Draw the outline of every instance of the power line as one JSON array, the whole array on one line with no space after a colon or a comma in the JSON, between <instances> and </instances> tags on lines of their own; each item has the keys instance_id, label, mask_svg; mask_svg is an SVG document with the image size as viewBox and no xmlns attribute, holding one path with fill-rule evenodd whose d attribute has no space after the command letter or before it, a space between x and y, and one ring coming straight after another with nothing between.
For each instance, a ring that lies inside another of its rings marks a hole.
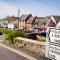
<instances>
[{"instance_id":1,"label":"power line","mask_svg":"<svg viewBox=\"0 0 60 60\"><path fill-rule=\"evenodd\" d=\"M58 12L60 12L60 7L58 7L49 3L45 1L39 0L34 0L40 3L44 4L50 7L53 7L48 10L54 10L52 11L56 13L53 15L57 14L55 15L59 15ZM56 10L55 11L55 9L56 9Z\"/></svg>"},{"instance_id":2,"label":"power line","mask_svg":"<svg viewBox=\"0 0 60 60\"><path fill-rule=\"evenodd\" d=\"M52 5L47 2L40 0L35 0L41 3L45 4L54 8L56 8L60 9L60 7L55 7L57 6Z\"/></svg>"}]
</instances>

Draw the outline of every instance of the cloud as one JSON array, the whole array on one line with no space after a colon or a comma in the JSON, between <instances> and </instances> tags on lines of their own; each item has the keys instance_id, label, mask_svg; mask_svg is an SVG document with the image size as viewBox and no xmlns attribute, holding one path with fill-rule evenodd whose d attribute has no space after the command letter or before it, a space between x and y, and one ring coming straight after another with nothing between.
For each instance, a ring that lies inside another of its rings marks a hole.
<instances>
[{"instance_id":1,"label":"cloud","mask_svg":"<svg viewBox=\"0 0 60 60\"><path fill-rule=\"evenodd\" d=\"M7 15L12 16L13 15L14 16L18 16L18 10L19 8L18 7L7 4L1 1L0 2L0 18L6 17ZM30 12L28 10L21 8L20 9L20 15L25 14L29 14Z\"/></svg>"}]
</instances>

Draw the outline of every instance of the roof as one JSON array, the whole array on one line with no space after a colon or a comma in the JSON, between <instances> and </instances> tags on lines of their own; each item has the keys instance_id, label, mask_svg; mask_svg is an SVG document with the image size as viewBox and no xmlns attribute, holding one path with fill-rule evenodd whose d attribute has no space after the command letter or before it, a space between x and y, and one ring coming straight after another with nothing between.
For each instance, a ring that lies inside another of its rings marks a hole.
<instances>
[{"instance_id":1,"label":"roof","mask_svg":"<svg viewBox=\"0 0 60 60\"><path fill-rule=\"evenodd\" d=\"M19 20L19 17L9 16L11 17L7 17L3 19L6 20L9 22Z\"/></svg>"},{"instance_id":2,"label":"roof","mask_svg":"<svg viewBox=\"0 0 60 60\"><path fill-rule=\"evenodd\" d=\"M40 21L45 21L47 19L44 17L40 17Z\"/></svg>"},{"instance_id":3,"label":"roof","mask_svg":"<svg viewBox=\"0 0 60 60\"><path fill-rule=\"evenodd\" d=\"M22 15L20 18L20 20L25 20L29 18L29 17L33 15L30 14L28 15Z\"/></svg>"},{"instance_id":4,"label":"roof","mask_svg":"<svg viewBox=\"0 0 60 60\"><path fill-rule=\"evenodd\" d=\"M50 19L48 26L51 27L55 27L55 22L54 22L51 20Z\"/></svg>"},{"instance_id":5,"label":"roof","mask_svg":"<svg viewBox=\"0 0 60 60\"><path fill-rule=\"evenodd\" d=\"M34 23L38 23L40 21L40 17L36 17L36 19Z\"/></svg>"},{"instance_id":6,"label":"roof","mask_svg":"<svg viewBox=\"0 0 60 60\"><path fill-rule=\"evenodd\" d=\"M13 21L9 22L9 24L16 24L18 22L16 21Z\"/></svg>"},{"instance_id":7,"label":"roof","mask_svg":"<svg viewBox=\"0 0 60 60\"><path fill-rule=\"evenodd\" d=\"M51 19L51 17L53 17L57 23L57 21L60 21L60 16L56 16L52 15L53 16L47 16L47 19Z\"/></svg>"},{"instance_id":8,"label":"roof","mask_svg":"<svg viewBox=\"0 0 60 60\"><path fill-rule=\"evenodd\" d=\"M12 17L7 17L3 19L7 20L15 20L20 18L18 17L10 16Z\"/></svg>"},{"instance_id":9,"label":"roof","mask_svg":"<svg viewBox=\"0 0 60 60\"><path fill-rule=\"evenodd\" d=\"M35 17L30 17L27 21L26 23L33 23L33 22L35 19Z\"/></svg>"},{"instance_id":10,"label":"roof","mask_svg":"<svg viewBox=\"0 0 60 60\"><path fill-rule=\"evenodd\" d=\"M53 16L56 21L60 21L60 16Z\"/></svg>"},{"instance_id":11,"label":"roof","mask_svg":"<svg viewBox=\"0 0 60 60\"><path fill-rule=\"evenodd\" d=\"M38 22L44 23L42 22L46 21L45 17L36 17L35 23L40 23Z\"/></svg>"},{"instance_id":12,"label":"roof","mask_svg":"<svg viewBox=\"0 0 60 60\"><path fill-rule=\"evenodd\" d=\"M37 17L34 23L34 25L35 23L34 28L39 28L43 25L46 26L46 21L45 17Z\"/></svg>"}]
</instances>

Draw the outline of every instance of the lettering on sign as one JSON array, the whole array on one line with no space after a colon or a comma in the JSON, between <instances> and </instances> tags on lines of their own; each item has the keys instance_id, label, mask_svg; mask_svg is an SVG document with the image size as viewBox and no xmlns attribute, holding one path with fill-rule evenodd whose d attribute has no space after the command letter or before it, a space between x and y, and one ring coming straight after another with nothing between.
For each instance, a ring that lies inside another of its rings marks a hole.
<instances>
[{"instance_id":1,"label":"lettering on sign","mask_svg":"<svg viewBox=\"0 0 60 60\"><path fill-rule=\"evenodd\" d=\"M49 40L49 53L48 51L49 55L49 58L53 60L60 60L60 29L52 28L50 28L49 32L48 36L49 34L48 38L49 36L48 42Z\"/></svg>"}]
</instances>

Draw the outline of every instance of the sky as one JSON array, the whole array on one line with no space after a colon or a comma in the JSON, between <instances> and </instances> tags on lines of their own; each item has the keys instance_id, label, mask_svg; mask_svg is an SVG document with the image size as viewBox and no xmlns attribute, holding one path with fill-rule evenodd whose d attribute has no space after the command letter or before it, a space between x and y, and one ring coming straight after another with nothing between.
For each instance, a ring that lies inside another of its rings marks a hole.
<instances>
[{"instance_id":1,"label":"sky","mask_svg":"<svg viewBox=\"0 0 60 60\"><path fill-rule=\"evenodd\" d=\"M40 16L41 17L53 15L60 15L60 0L0 0L0 18L2 18L8 16L18 16L18 9L20 9L20 17L22 14L26 14L24 15L28 14L32 14L34 16Z\"/></svg>"}]
</instances>

